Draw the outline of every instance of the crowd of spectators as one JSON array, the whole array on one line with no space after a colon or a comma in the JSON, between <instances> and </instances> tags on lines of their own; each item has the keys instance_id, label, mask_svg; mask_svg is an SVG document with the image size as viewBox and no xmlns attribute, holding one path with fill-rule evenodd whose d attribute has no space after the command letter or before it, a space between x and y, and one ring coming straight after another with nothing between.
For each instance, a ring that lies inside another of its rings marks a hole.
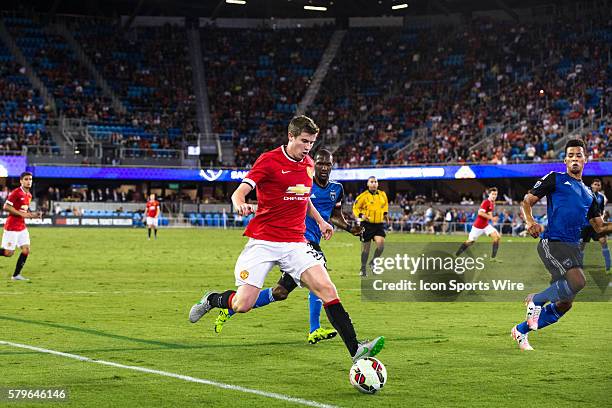
<instances>
[{"instance_id":1,"label":"crowd of spectators","mask_svg":"<svg viewBox=\"0 0 612 408\"><path fill-rule=\"evenodd\" d=\"M566 19L550 24L520 24L478 18L466 26L413 29L386 28L349 30L311 112L330 134L332 123L340 128L341 144L335 156L341 166L453 162L486 162L499 163L517 160L556 159L553 142L564 134L565 122L582 120L593 123L612 109L612 78L608 60L612 38L612 22L592 20L577 21ZM472 148L475 142L486 135L492 137L479 148Z\"/></svg>"},{"instance_id":2,"label":"crowd of spectators","mask_svg":"<svg viewBox=\"0 0 612 408\"><path fill-rule=\"evenodd\" d=\"M573 16L542 23L520 23L480 18L455 26L349 28L316 98L308 112L321 127L323 144L336 147L335 160L340 167L386 164L441 163L448 162L497 163L559 159L555 143L571 129L587 139L593 159L612 157L609 140L612 126L612 66L609 62L612 40L612 21L601 18L581 19ZM86 120L90 134L107 145L124 147L130 156L141 157L143 153L186 149L198 131L186 28L175 26L122 28L114 21L81 17L63 21L127 110L118 112L64 38L33 17L6 17L4 21L10 34L56 101L60 116ZM234 144L236 166L249 166L262 152L285 142L287 124L305 93L335 28L334 26L293 29L234 29L207 27L200 30L213 130ZM0 150L19 150L26 144L42 152L56 150L45 126L51 112L28 82L23 68L16 65L8 49L0 44L0 120Z\"/></svg>"},{"instance_id":3,"label":"crowd of spectators","mask_svg":"<svg viewBox=\"0 0 612 408\"><path fill-rule=\"evenodd\" d=\"M255 30L237 29L224 29L207 27L200 30L211 111L213 131L220 134L222 138L233 141L235 148L235 164L240 167L251 165L262 152L278 146L286 140L286 127L308 87L310 81L329 42L333 28L327 27L296 29L259 29Z\"/></svg>"}]
</instances>

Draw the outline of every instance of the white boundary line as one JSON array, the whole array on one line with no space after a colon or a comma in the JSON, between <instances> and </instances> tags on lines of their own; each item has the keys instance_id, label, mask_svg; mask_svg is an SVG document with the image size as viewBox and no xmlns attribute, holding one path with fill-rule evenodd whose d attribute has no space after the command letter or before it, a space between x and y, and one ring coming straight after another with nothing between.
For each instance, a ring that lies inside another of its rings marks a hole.
<instances>
[{"instance_id":1,"label":"white boundary line","mask_svg":"<svg viewBox=\"0 0 612 408\"><path fill-rule=\"evenodd\" d=\"M301 405L320 408L338 408L335 406L304 399L293 397L287 395L263 391L230 384L222 383L209 380L168 372L136 366L132 366L115 363L110 361L98 360L83 356L22 344L5 341L0 340L0 345L3 345L35 351L64 357L86 362L93 363L125 369L174 378L190 382L204 384L220 388L258 395L264 397L271 398Z\"/></svg>"}]
</instances>

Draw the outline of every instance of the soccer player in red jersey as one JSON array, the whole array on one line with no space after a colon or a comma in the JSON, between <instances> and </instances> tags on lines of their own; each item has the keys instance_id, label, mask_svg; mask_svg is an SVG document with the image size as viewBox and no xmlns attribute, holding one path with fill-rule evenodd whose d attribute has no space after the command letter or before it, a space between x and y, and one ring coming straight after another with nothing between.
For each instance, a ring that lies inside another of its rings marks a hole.
<instances>
[{"instance_id":1,"label":"soccer player in red jersey","mask_svg":"<svg viewBox=\"0 0 612 408\"><path fill-rule=\"evenodd\" d=\"M487 190L488 198L483 201L481 205L476 219L468 236L468 240L463 243L456 253L456 256L458 256L474 243L482 234L485 234L493 239L492 254L491 258L495 259L499 247L500 237L499 232L488 222L497 220L493 215L493 211L495 206L495 201L499 192L495 186Z\"/></svg>"},{"instance_id":2,"label":"soccer player in red jersey","mask_svg":"<svg viewBox=\"0 0 612 408\"><path fill-rule=\"evenodd\" d=\"M29 207L32 197L30 191L33 180L32 173L28 172L23 172L20 176L20 187L12 191L7 198L3 208L9 214L4 227L0 255L7 257L11 257L14 253L17 246L21 249L21 253L18 259L12 280L29 280L20 273L25 264L30 251L30 236L25 224L25 218L37 218L41 215L37 212L30 212Z\"/></svg>"},{"instance_id":3,"label":"soccer player in red jersey","mask_svg":"<svg viewBox=\"0 0 612 408\"><path fill-rule=\"evenodd\" d=\"M324 266L325 260L308 246L304 236L306 214L315 219L324 239L330 239L334 228L323 219L310 200L310 191L313 183L314 163L308 155L316 140L320 128L307 116L299 116L292 119L288 128L288 144L262 154L232 196L232 203L237 212L244 216L253 212L253 206L246 203L246 197L253 189L257 189L258 205L255 217L249 223L244 233L250 239L236 262L234 273L238 289L220 293L206 292L200 301L192 307L188 318L194 323L213 308L231 308L237 313L245 313L252 309L259 295L267 274L276 264L280 269L293 278L296 284L306 286L321 299L330 322L342 338L353 360L376 355L384 347L384 337L378 337L372 341L359 343L352 323Z\"/></svg>"},{"instance_id":4,"label":"soccer player in red jersey","mask_svg":"<svg viewBox=\"0 0 612 408\"><path fill-rule=\"evenodd\" d=\"M146 223L148 231L148 238L150 241L151 235L151 230L154 229L154 238L157 239L157 233L158 219L160 211L160 203L156 199L155 194L150 194L149 199L146 204Z\"/></svg>"}]
</instances>

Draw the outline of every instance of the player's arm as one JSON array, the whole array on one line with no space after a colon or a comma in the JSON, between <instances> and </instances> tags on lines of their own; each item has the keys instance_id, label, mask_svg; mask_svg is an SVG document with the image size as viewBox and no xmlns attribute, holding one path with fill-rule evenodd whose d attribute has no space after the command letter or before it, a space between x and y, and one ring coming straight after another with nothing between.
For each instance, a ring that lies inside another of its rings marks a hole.
<instances>
[{"instance_id":1,"label":"player's arm","mask_svg":"<svg viewBox=\"0 0 612 408\"><path fill-rule=\"evenodd\" d=\"M337 205L334 209L330 218L331 223L336 226L352 234L352 235L359 236L363 232L364 228L356 224L351 227L347 221L343 212L342 211L341 205Z\"/></svg>"},{"instance_id":2,"label":"player's arm","mask_svg":"<svg viewBox=\"0 0 612 408\"><path fill-rule=\"evenodd\" d=\"M254 189L248 182L242 182L234 192L231 197L232 203L235 210L238 214L242 216L246 216L254 212L252 204L246 203L246 198L249 193Z\"/></svg>"},{"instance_id":3,"label":"player's arm","mask_svg":"<svg viewBox=\"0 0 612 408\"><path fill-rule=\"evenodd\" d=\"M354 216L359 220L364 220L363 208L363 204L365 201L365 197L364 193L361 193L356 199L354 203L352 208Z\"/></svg>"},{"instance_id":4,"label":"player's arm","mask_svg":"<svg viewBox=\"0 0 612 408\"><path fill-rule=\"evenodd\" d=\"M40 216L41 215L37 212L23 212L16 209L10 204L8 200L6 201L3 207L3 210L6 211L10 214L24 218L36 218Z\"/></svg>"},{"instance_id":5,"label":"player's arm","mask_svg":"<svg viewBox=\"0 0 612 408\"><path fill-rule=\"evenodd\" d=\"M480 208L478 212L478 215L489 220L493 220L495 218L490 210L488 213L485 209L481 208Z\"/></svg>"},{"instance_id":6,"label":"player's arm","mask_svg":"<svg viewBox=\"0 0 612 408\"><path fill-rule=\"evenodd\" d=\"M322 236L325 240L329 240L333 234L333 227L328 223L324 220L318 211L315 207L310 199L308 199L308 204L307 215L314 219L318 226L321 232Z\"/></svg>"},{"instance_id":7,"label":"player's arm","mask_svg":"<svg viewBox=\"0 0 612 408\"><path fill-rule=\"evenodd\" d=\"M603 219L598 207L596 200L593 197L593 202L589 209L587 216L591 225L597 234L607 234L612 233L612 222L605 222Z\"/></svg>"},{"instance_id":8,"label":"player's arm","mask_svg":"<svg viewBox=\"0 0 612 408\"><path fill-rule=\"evenodd\" d=\"M537 223L533 216L532 208L541 198L554 191L556 182L556 176L554 172L551 172L539 180L529 192L525 196L521 204L521 210L524 217L526 230L533 238L537 238L544 230L543 226Z\"/></svg>"},{"instance_id":9,"label":"player's arm","mask_svg":"<svg viewBox=\"0 0 612 408\"><path fill-rule=\"evenodd\" d=\"M383 191L381 191L385 201L385 203L382 209L383 215L384 218L387 224L390 224L389 212L389 208L388 199L385 192Z\"/></svg>"}]
</instances>

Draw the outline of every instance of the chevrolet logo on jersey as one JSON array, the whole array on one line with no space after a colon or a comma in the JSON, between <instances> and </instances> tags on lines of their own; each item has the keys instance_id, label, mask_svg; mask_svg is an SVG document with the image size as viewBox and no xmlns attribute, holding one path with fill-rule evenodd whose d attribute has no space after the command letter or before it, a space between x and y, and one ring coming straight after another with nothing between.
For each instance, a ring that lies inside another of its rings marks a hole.
<instances>
[{"instance_id":1,"label":"chevrolet logo on jersey","mask_svg":"<svg viewBox=\"0 0 612 408\"><path fill-rule=\"evenodd\" d=\"M293 194L296 196L284 197L284 200L306 200L309 198L305 195L310 192L311 188L302 184L296 184L298 185L288 187L286 191L286 194Z\"/></svg>"}]
</instances>

